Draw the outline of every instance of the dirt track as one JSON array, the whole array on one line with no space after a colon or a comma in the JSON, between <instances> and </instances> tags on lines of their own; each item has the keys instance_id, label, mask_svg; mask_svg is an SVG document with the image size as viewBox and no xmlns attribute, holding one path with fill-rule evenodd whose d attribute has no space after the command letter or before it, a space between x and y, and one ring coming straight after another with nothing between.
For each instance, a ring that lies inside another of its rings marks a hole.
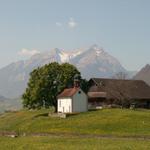
<instances>
[{"instance_id":1,"label":"dirt track","mask_svg":"<svg viewBox=\"0 0 150 150\"><path fill-rule=\"evenodd\" d=\"M81 138L95 138L110 139L130 139L145 140L150 140L150 135L144 136L146 135L131 135L131 136L129 135L125 136L126 135L122 136L114 135L109 135L93 134L86 134L70 133L25 133L19 134L15 132L0 132L0 136L9 137L21 137L30 136L35 137L39 136L44 137L46 136L51 137L63 137L76 138L80 137Z\"/></svg>"}]
</instances>

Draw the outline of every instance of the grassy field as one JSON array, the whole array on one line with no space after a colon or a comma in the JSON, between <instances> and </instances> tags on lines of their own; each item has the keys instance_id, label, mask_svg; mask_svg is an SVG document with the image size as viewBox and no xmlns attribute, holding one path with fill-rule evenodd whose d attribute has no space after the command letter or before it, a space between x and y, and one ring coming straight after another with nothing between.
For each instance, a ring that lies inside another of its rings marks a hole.
<instances>
[{"instance_id":1,"label":"grassy field","mask_svg":"<svg viewBox=\"0 0 150 150\"><path fill-rule=\"evenodd\" d=\"M72 133L93 134L99 134L120 135L150 135L150 111L148 110L138 110L118 109L103 109L105 110L91 111L90 111L86 113L82 113L77 115L71 116L66 119L56 118L51 118L47 116L49 110L29 111L22 111L11 113L6 113L0 116L0 131L15 131L19 133L25 133L23 132L30 133L42 132L57 133Z\"/></svg>"},{"instance_id":2,"label":"grassy field","mask_svg":"<svg viewBox=\"0 0 150 150\"><path fill-rule=\"evenodd\" d=\"M51 135L43 137L32 136L20 137L14 139L6 137L0 137L0 149L6 150L4 149L18 150L29 149L33 150L44 149L62 149L60 150L67 149L73 150L80 149L95 150L99 149L106 150L148 150L150 146L150 139L146 139L126 138L122 138L122 136L129 136L150 137L150 110L139 110L117 109L106 109L95 111L89 111L89 112L71 116L65 119L48 117L49 110L44 109L42 110L30 111L24 110L17 112L13 112L7 113L0 115L0 131L14 131L21 135L24 133L28 134L41 133L52 133L59 134L56 136ZM109 135L105 138L96 137L99 135ZM75 134L84 135L90 135L89 137L85 136L75 136ZM108 136L116 136L114 137L110 137ZM60 134L62 136L57 136Z\"/></svg>"},{"instance_id":3,"label":"grassy field","mask_svg":"<svg viewBox=\"0 0 150 150\"><path fill-rule=\"evenodd\" d=\"M149 150L150 146L150 141L129 140L107 139L103 139L87 138L71 138L63 137L65 138L47 137L23 137L14 139L10 138L0 138L0 149L5 150L59 150L57 149L64 150Z\"/></svg>"}]
</instances>

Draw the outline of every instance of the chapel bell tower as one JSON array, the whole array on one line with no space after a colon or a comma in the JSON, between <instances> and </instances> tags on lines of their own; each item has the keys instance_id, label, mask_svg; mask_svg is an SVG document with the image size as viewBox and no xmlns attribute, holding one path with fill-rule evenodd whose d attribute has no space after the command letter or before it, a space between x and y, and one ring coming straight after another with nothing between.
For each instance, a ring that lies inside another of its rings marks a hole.
<instances>
[{"instance_id":1,"label":"chapel bell tower","mask_svg":"<svg viewBox=\"0 0 150 150\"><path fill-rule=\"evenodd\" d=\"M81 78L80 74L76 74L74 77L74 88L76 88L80 87L80 82Z\"/></svg>"}]
</instances>

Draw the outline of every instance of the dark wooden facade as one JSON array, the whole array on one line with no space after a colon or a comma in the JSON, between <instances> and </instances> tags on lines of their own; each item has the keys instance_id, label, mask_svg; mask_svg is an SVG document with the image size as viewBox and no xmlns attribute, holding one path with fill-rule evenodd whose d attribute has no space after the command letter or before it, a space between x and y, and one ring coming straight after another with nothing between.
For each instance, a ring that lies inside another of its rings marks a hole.
<instances>
[{"instance_id":1,"label":"dark wooden facade","mask_svg":"<svg viewBox=\"0 0 150 150\"><path fill-rule=\"evenodd\" d=\"M150 108L150 88L144 81L138 80L123 80L109 79L97 78L93 78L91 79L90 79L89 83L88 100L90 105L94 106L98 106L111 105L118 104L118 100L123 100L128 104L125 106L135 105L135 107L148 108Z\"/></svg>"}]
</instances>

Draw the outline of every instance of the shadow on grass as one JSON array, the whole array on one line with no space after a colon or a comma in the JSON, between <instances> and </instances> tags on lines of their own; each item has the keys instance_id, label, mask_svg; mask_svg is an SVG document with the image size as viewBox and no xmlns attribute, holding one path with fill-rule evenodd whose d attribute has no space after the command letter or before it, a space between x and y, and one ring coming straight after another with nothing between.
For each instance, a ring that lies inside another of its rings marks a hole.
<instances>
[{"instance_id":1,"label":"shadow on grass","mask_svg":"<svg viewBox=\"0 0 150 150\"><path fill-rule=\"evenodd\" d=\"M66 117L70 117L79 115L81 113L68 113L67 112Z\"/></svg>"},{"instance_id":2,"label":"shadow on grass","mask_svg":"<svg viewBox=\"0 0 150 150\"><path fill-rule=\"evenodd\" d=\"M91 112L101 110L99 109L90 109L87 111Z\"/></svg>"},{"instance_id":3,"label":"shadow on grass","mask_svg":"<svg viewBox=\"0 0 150 150\"><path fill-rule=\"evenodd\" d=\"M39 114L33 117L34 120L34 118L43 117L48 117L48 113L41 113L43 114Z\"/></svg>"}]
</instances>

